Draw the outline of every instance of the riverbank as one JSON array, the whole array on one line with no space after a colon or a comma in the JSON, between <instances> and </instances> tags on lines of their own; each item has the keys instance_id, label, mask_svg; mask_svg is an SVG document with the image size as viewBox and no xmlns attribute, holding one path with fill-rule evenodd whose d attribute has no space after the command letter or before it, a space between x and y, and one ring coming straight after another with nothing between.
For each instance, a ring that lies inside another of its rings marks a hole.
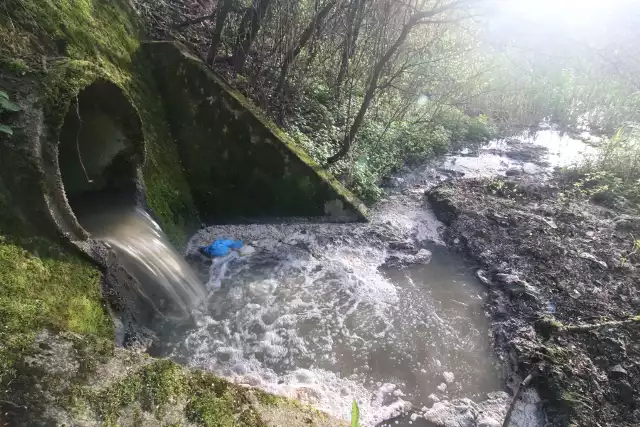
<instances>
[{"instance_id":1,"label":"riverbank","mask_svg":"<svg viewBox=\"0 0 640 427\"><path fill-rule=\"evenodd\" d=\"M493 320L492 333L496 348L514 387L530 373L536 374L531 385L541 396L549 425L568 426L631 426L640 423L640 353L637 314L640 310L640 295L638 289L640 257L636 236L640 236L640 216L630 207L620 202L603 207L602 200L559 173L544 183L538 176L524 175L509 178L459 179L443 184L428 192L427 196L438 218L448 226L443 237L447 244L480 266L476 276L489 290L488 310Z\"/></svg>"}]
</instances>

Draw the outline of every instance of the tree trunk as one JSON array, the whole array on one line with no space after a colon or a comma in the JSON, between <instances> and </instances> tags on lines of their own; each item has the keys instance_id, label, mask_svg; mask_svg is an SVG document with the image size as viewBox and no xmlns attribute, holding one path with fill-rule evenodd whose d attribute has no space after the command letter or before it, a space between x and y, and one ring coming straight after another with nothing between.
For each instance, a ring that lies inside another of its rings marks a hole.
<instances>
[{"instance_id":1,"label":"tree trunk","mask_svg":"<svg viewBox=\"0 0 640 427\"><path fill-rule=\"evenodd\" d=\"M289 50L285 56L280 68L281 68L278 85L276 91L279 95L283 91L289 67L293 63L312 36L317 27L322 24L323 21L337 2L337 0L329 0L327 4L316 14L302 34L296 46Z\"/></svg>"},{"instance_id":2,"label":"tree trunk","mask_svg":"<svg viewBox=\"0 0 640 427\"><path fill-rule=\"evenodd\" d=\"M394 43L387 50L380 60L376 63L365 94L363 101L351 127L349 132L342 141L341 147L337 153L327 159L327 164L332 164L345 157L349 152L356 135L363 121L368 108L375 95L379 78L386 64L403 44L413 28L417 25L425 22L422 20L439 14L466 3L472 2L474 0L457 0L433 9L429 11L417 13L411 16L408 22L403 27L402 31Z\"/></svg>"},{"instance_id":3,"label":"tree trunk","mask_svg":"<svg viewBox=\"0 0 640 427\"><path fill-rule=\"evenodd\" d=\"M241 73L243 69L252 43L260 28L263 19L269 6L271 0L253 0L253 4L246 12L241 23L238 38L233 56L233 65L236 73Z\"/></svg>"},{"instance_id":4,"label":"tree trunk","mask_svg":"<svg viewBox=\"0 0 640 427\"><path fill-rule=\"evenodd\" d=\"M220 5L218 6L215 27L214 33L212 39L207 55L207 64L213 65L215 58L217 54L218 46L220 42L226 19L233 6L233 0L220 0Z\"/></svg>"},{"instance_id":5,"label":"tree trunk","mask_svg":"<svg viewBox=\"0 0 640 427\"><path fill-rule=\"evenodd\" d=\"M351 56L352 44L353 46L352 40L354 32L354 24L359 4L364 0L351 0L348 13L346 27L346 32L339 71L336 81L335 94L336 100L340 99L342 85L346 76L348 67L348 62Z\"/></svg>"}]
</instances>

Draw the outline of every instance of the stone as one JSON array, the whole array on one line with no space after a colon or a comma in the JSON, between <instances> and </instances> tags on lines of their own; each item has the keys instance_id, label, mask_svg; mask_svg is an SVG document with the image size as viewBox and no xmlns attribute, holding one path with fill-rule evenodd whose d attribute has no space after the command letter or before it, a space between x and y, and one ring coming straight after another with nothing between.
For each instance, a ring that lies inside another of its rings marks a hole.
<instances>
[{"instance_id":1,"label":"stone","mask_svg":"<svg viewBox=\"0 0 640 427\"><path fill-rule=\"evenodd\" d=\"M417 253L413 255L403 254L396 254L388 256L385 261L382 267L389 268L405 268L410 265L419 264L428 264L431 260L432 256L431 252L425 249L420 249Z\"/></svg>"},{"instance_id":2,"label":"stone","mask_svg":"<svg viewBox=\"0 0 640 427\"><path fill-rule=\"evenodd\" d=\"M531 285L514 274L499 273L494 277L503 284L505 288L512 296L519 297L523 297L531 301L538 303L541 297L540 292L537 288Z\"/></svg>"},{"instance_id":3,"label":"stone","mask_svg":"<svg viewBox=\"0 0 640 427\"><path fill-rule=\"evenodd\" d=\"M612 367L609 371L609 377L613 379L618 379L626 377L629 373L619 364Z\"/></svg>"},{"instance_id":4,"label":"stone","mask_svg":"<svg viewBox=\"0 0 640 427\"><path fill-rule=\"evenodd\" d=\"M442 392L444 393L445 392L447 388L447 384L445 383L441 383L441 384L437 386L437 389Z\"/></svg>"},{"instance_id":5,"label":"stone","mask_svg":"<svg viewBox=\"0 0 640 427\"><path fill-rule=\"evenodd\" d=\"M430 394L428 397L429 400L435 403L440 401L440 398L434 394ZM427 409L426 407L425 407L421 409L423 410L424 413Z\"/></svg>"},{"instance_id":6,"label":"stone","mask_svg":"<svg viewBox=\"0 0 640 427\"><path fill-rule=\"evenodd\" d=\"M633 386L631 386L629 382L625 380L621 380L623 381L618 381L614 382L613 387L617 390L619 398L625 402L630 403L634 402L634 390Z\"/></svg>"},{"instance_id":7,"label":"stone","mask_svg":"<svg viewBox=\"0 0 640 427\"><path fill-rule=\"evenodd\" d=\"M425 412L424 417L427 421L439 427L476 427L477 410L473 406L473 402L467 399L458 399L460 400L436 402L432 408Z\"/></svg>"},{"instance_id":8,"label":"stone","mask_svg":"<svg viewBox=\"0 0 640 427\"><path fill-rule=\"evenodd\" d=\"M432 253L426 249L420 249L416 255L414 255L414 263L427 264L431 261L432 257Z\"/></svg>"},{"instance_id":9,"label":"stone","mask_svg":"<svg viewBox=\"0 0 640 427\"><path fill-rule=\"evenodd\" d=\"M509 168L505 173L506 176L516 176L521 175L523 174L523 170L518 168Z\"/></svg>"},{"instance_id":10,"label":"stone","mask_svg":"<svg viewBox=\"0 0 640 427\"><path fill-rule=\"evenodd\" d=\"M500 423L496 420L490 417L482 416L477 423L477 427L501 427L501 423Z\"/></svg>"},{"instance_id":11,"label":"stone","mask_svg":"<svg viewBox=\"0 0 640 427\"><path fill-rule=\"evenodd\" d=\"M253 255L256 251L257 250L253 247L249 245L243 245L239 250L239 254L244 257Z\"/></svg>"},{"instance_id":12,"label":"stone","mask_svg":"<svg viewBox=\"0 0 640 427\"><path fill-rule=\"evenodd\" d=\"M487 275L487 272L481 269L480 269L476 271L476 276L481 283L487 286L488 286L492 283L491 282Z\"/></svg>"},{"instance_id":13,"label":"stone","mask_svg":"<svg viewBox=\"0 0 640 427\"><path fill-rule=\"evenodd\" d=\"M411 240L405 240L401 241L393 241L388 244L389 248L393 250L415 250L415 246Z\"/></svg>"},{"instance_id":14,"label":"stone","mask_svg":"<svg viewBox=\"0 0 640 427\"><path fill-rule=\"evenodd\" d=\"M608 265L603 261L599 259L594 255L586 252L583 252L579 254L580 258L588 260L593 262L600 266L601 268L606 269L608 268Z\"/></svg>"},{"instance_id":15,"label":"stone","mask_svg":"<svg viewBox=\"0 0 640 427\"><path fill-rule=\"evenodd\" d=\"M455 379L454 374L451 372L444 372L443 375L444 378L446 383L453 383Z\"/></svg>"}]
</instances>

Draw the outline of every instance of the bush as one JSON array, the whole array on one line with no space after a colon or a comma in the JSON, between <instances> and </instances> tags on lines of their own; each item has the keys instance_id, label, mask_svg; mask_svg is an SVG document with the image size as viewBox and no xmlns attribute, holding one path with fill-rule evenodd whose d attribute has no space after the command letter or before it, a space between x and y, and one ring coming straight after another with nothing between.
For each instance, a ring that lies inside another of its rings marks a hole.
<instances>
[{"instance_id":1,"label":"bush","mask_svg":"<svg viewBox=\"0 0 640 427\"><path fill-rule=\"evenodd\" d=\"M486 116L470 117L455 109L449 109L433 117L427 122L408 119L387 124L386 115L390 113L382 110L380 119L366 118L348 157L331 166L331 171L352 191L364 201L370 203L377 201L384 193L380 186L383 180L406 165L413 165L462 147L477 146L486 142L495 136L495 131ZM347 115L345 101L336 106L330 89L322 83L311 82L300 99L295 103L289 123L288 131L313 159L322 164L337 150L344 135ZM352 107L359 104L361 100L353 98ZM434 106L424 106L428 110Z\"/></svg>"},{"instance_id":2,"label":"bush","mask_svg":"<svg viewBox=\"0 0 640 427\"><path fill-rule=\"evenodd\" d=\"M573 184L574 190L608 206L618 206L625 199L637 207L640 203L640 125L632 124L619 130L616 135L604 143L599 149L596 155L587 158L575 169L579 176Z\"/></svg>"}]
</instances>

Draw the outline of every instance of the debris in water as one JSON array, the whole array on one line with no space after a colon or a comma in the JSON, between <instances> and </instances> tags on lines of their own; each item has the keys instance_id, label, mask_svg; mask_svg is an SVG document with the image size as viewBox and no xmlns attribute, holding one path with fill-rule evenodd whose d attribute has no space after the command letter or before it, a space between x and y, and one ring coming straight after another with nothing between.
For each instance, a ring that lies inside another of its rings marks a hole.
<instances>
[{"instance_id":1,"label":"debris in water","mask_svg":"<svg viewBox=\"0 0 640 427\"><path fill-rule=\"evenodd\" d=\"M243 246L243 242L240 240L237 241L229 239L218 239L213 242L207 246L200 247L201 252L211 257L220 257L228 255L231 249L241 249Z\"/></svg>"}]
</instances>

